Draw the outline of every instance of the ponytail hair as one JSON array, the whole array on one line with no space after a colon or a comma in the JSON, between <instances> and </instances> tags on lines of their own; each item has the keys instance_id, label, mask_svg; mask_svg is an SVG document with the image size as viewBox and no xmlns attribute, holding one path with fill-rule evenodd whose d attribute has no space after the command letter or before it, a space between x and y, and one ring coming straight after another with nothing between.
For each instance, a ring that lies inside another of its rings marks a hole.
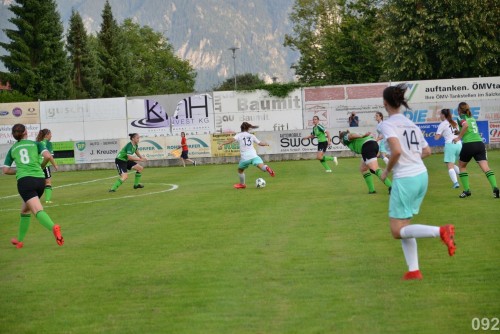
<instances>
[{"instance_id":1,"label":"ponytail hair","mask_svg":"<svg viewBox=\"0 0 500 334\"><path fill-rule=\"evenodd\" d=\"M25 125L18 123L19 124L15 124L12 128L12 134L15 140L19 141L22 139L23 139L26 129Z\"/></svg>"},{"instance_id":2,"label":"ponytail hair","mask_svg":"<svg viewBox=\"0 0 500 334\"><path fill-rule=\"evenodd\" d=\"M383 99L392 107L397 109L401 107L401 105L405 106L408 109L410 109L404 96L406 91L408 87L405 83L401 83L396 86L390 86L385 88L383 92Z\"/></svg>"},{"instance_id":3,"label":"ponytail hair","mask_svg":"<svg viewBox=\"0 0 500 334\"><path fill-rule=\"evenodd\" d=\"M129 133L130 140L131 140L137 135L139 134L137 133Z\"/></svg>"},{"instance_id":4,"label":"ponytail hair","mask_svg":"<svg viewBox=\"0 0 500 334\"><path fill-rule=\"evenodd\" d=\"M241 131L242 132L246 132L251 129L257 129L258 127L259 126L251 125L251 124L247 122L243 122L240 127Z\"/></svg>"},{"instance_id":5,"label":"ponytail hair","mask_svg":"<svg viewBox=\"0 0 500 334\"><path fill-rule=\"evenodd\" d=\"M41 142L45 137L47 135L51 132L50 130L45 128L45 129L40 130L36 138L37 143L38 142Z\"/></svg>"},{"instance_id":6,"label":"ponytail hair","mask_svg":"<svg viewBox=\"0 0 500 334\"><path fill-rule=\"evenodd\" d=\"M381 118L382 122L384 118L384 117L382 113L383 112L377 111L376 114L377 115Z\"/></svg>"},{"instance_id":7,"label":"ponytail hair","mask_svg":"<svg viewBox=\"0 0 500 334\"><path fill-rule=\"evenodd\" d=\"M460 102L458 106L458 113L459 115L463 115L464 114L468 116L466 117L472 117L472 113L471 113L469 105L465 102Z\"/></svg>"},{"instance_id":8,"label":"ponytail hair","mask_svg":"<svg viewBox=\"0 0 500 334\"><path fill-rule=\"evenodd\" d=\"M442 108L441 113L445 118L452 126L453 128L457 128L457 123L453 120L451 110L449 109L443 109Z\"/></svg>"}]
</instances>

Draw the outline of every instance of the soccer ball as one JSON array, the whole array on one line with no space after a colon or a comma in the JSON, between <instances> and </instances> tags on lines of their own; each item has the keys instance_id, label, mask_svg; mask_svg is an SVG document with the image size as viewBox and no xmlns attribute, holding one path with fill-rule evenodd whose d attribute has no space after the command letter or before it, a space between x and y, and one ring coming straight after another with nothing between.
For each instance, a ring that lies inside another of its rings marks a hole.
<instances>
[{"instance_id":1,"label":"soccer ball","mask_svg":"<svg viewBox=\"0 0 500 334\"><path fill-rule=\"evenodd\" d=\"M256 187L259 188L264 188L266 186L266 182L263 178L260 178L256 179Z\"/></svg>"}]
</instances>

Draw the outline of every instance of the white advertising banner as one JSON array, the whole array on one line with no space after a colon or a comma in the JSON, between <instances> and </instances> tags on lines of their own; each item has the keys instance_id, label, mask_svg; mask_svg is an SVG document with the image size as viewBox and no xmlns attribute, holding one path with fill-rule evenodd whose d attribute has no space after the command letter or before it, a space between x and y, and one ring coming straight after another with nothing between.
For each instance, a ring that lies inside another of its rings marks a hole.
<instances>
[{"instance_id":1,"label":"white advertising banner","mask_svg":"<svg viewBox=\"0 0 500 334\"><path fill-rule=\"evenodd\" d=\"M304 128L308 129L313 127L312 120L314 116L318 116L321 124L328 128L331 127L349 128L349 116L353 113L358 116L359 122L359 126L368 126L375 127L376 123L374 119L375 112L380 111L386 113L383 104L382 93L389 83L382 83L380 84L372 84L326 87L304 88Z\"/></svg>"},{"instance_id":2,"label":"white advertising banner","mask_svg":"<svg viewBox=\"0 0 500 334\"><path fill-rule=\"evenodd\" d=\"M106 99L91 99L75 100L53 101L48 101L40 102L40 119L42 124L63 123L91 121L122 120L126 119L126 98L108 98Z\"/></svg>"},{"instance_id":3,"label":"white advertising banner","mask_svg":"<svg viewBox=\"0 0 500 334\"><path fill-rule=\"evenodd\" d=\"M180 135L180 132L186 132L190 134L209 134L215 131L214 123L213 100L212 96L208 94L202 94L190 96L179 101L171 120L173 135Z\"/></svg>"},{"instance_id":4,"label":"white advertising banner","mask_svg":"<svg viewBox=\"0 0 500 334\"><path fill-rule=\"evenodd\" d=\"M0 125L13 125L17 123L27 124L31 124L40 123L40 115L39 102L18 102L14 103L0 103Z\"/></svg>"},{"instance_id":5,"label":"white advertising banner","mask_svg":"<svg viewBox=\"0 0 500 334\"><path fill-rule=\"evenodd\" d=\"M471 78L455 79L437 80L415 81L409 82L408 103L435 102L453 102L455 105L462 101L467 102L479 100L493 99L500 100L500 77L483 77L479 78Z\"/></svg>"},{"instance_id":6,"label":"white advertising banner","mask_svg":"<svg viewBox=\"0 0 500 334\"><path fill-rule=\"evenodd\" d=\"M236 92L232 91L220 92L214 92L215 131L220 133L225 132L239 132L241 123L246 122L260 127L257 131L278 131L299 129L303 129L302 110L302 95L300 89L296 89L289 94L286 98L281 98L269 96L268 92L264 90L260 90L253 92Z\"/></svg>"},{"instance_id":7,"label":"white advertising banner","mask_svg":"<svg viewBox=\"0 0 500 334\"><path fill-rule=\"evenodd\" d=\"M138 133L142 136L152 137L163 136L167 136L171 135L170 124L170 119L167 115L166 111L160 103L154 100L146 99L129 99L127 102L127 129L128 133Z\"/></svg>"},{"instance_id":8,"label":"white advertising banner","mask_svg":"<svg viewBox=\"0 0 500 334\"><path fill-rule=\"evenodd\" d=\"M186 143L188 146L188 157L194 159L204 157L211 157L211 149L210 145L211 141L211 136L207 134L200 134L198 135L186 135ZM166 137L166 144L167 158L172 159L176 158L171 152L178 149L181 145L181 136L176 136L174 137Z\"/></svg>"},{"instance_id":9,"label":"white advertising banner","mask_svg":"<svg viewBox=\"0 0 500 334\"><path fill-rule=\"evenodd\" d=\"M75 153L74 157L77 164L86 163L90 163L113 162L121 148L118 140L89 140L85 141L78 141L74 143L74 149Z\"/></svg>"},{"instance_id":10,"label":"white advertising banner","mask_svg":"<svg viewBox=\"0 0 500 334\"><path fill-rule=\"evenodd\" d=\"M149 160L161 160L167 158L166 143L166 137L141 137L138 147L140 154L145 157ZM124 147L128 141L121 141Z\"/></svg>"},{"instance_id":11,"label":"white advertising banner","mask_svg":"<svg viewBox=\"0 0 500 334\"><path fill-rule=\"evenodd\" d=\"M16 141L12 135L12 125L0 125L0 144L8 144L13 145ZM40 124L25 124L26 127L28 132L28 139L33 141L37 139L36 138L40 130Z\"/></svg>"}]
</instances>

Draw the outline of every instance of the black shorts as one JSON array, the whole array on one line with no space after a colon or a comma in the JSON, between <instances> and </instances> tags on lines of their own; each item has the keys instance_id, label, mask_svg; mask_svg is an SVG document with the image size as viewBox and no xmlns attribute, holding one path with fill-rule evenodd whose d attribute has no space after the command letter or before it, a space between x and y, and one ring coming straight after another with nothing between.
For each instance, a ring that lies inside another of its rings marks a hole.
<instances>
[{"instance_id":1,"label":"black shorts","mask_svg":"<svg viewBox=\"0 0 500 334\"><path fill-rule=\"evenodd\" d=\"M324 151L325 153L328 147L328 142L318 142L318 147L317 145L318 151L318 152L321 151L324 153Z\"/></svg>"},{"instance_id":2,"label":"black shorts","mask_svg":"<svg viewBox=\"0 0 500 334\"><path fill-rule=\"evenodd\" d=\"M45 178L40 178L28 176L20 178L17 182L18 191L24 202L26 202L32 198L36 197L40 198L43 194L45 189Z\"/></svg>"},{"instance_id":3,"label":"black shorts","mask_svg":"<svg viewBox=\"0 0 500 334\"><path fill-rule=\"evenodd\" d=\"M373 140L368 140L370 141L365 142L362 147L361 152L362 157L365 162L371 159L376 158L377 158L379 150L379 147L377 142Z\"/></svg>"},{"instance_id":4,"label":"black shorts","mask_svg":"<svg viewBox=\"0 0 500 334\"><path fill-rule=\"evenodd\" d=\"M133 161L129 160L125 161L119 159L115 159L115 164L119 175L124 174L122 173L127 173L128 170L133 169L131 168L137 164L135 161Z\"/></svg>"},{"instance_id":5,"label":"black shorts","mask_svg":"<svg viewBox=\"0 0 500 334\"><path fill-rule=\"evenodd\" d=\"M188 151L186 150L187 151L182 151L181 156L182 159L188 159Z\"/></svg>"},{"instance_id":6,"label":"black shorts","mask_svg":"<svg viewBox=\"0 0 500 334\"><path fill-rule=\"evenodd\" d=\"M474 158L476 162L487 160L487 157L485 145L481 140L477 142L463 143L459 158L461 162L470 162L471 159Z\"/></svg>"},{"instance_id":7,"label":"black shorts","mask_svg":"<svg viewBox=\"0 0 500 334\"><path fill-rule=\"evenodd\" d=\"M43 169L45 177L45 179L50 179L51 177L51 171L50 166L48 166Z\"/></svg>"}]
</instances>

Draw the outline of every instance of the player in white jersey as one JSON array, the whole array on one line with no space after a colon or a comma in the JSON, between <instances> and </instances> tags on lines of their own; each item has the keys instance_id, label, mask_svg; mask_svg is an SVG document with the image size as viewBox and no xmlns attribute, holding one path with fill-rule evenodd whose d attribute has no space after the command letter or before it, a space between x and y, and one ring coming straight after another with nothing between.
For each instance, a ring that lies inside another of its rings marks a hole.
<instances>
[{"instance_id":1,"label":"player in white jersey","mask_svg":"<svg viewBox=\"0 0 500 334\"><path fill-rule=\"evenodd\" d=\"M241 158L238 167L239 181L241 181L233 186L237 189L242 189L246 188L245 177L245 169L252 165L256 166L263 171L269 173L273 178L275 175L274 171L269 166L268 167L258 155L254 147L254 143L260 146L268 146L268 144L259 140L256 136L248 132L249 130L259 128L246 122L243 122L240 127L242 131L219 145L219 150L225 145L238 141L239 145Z\"/></svg>"},{"instance_id":2,"label":"player in white jersey","mask_svg":"<svg viewBox=\"0 0 500 334\"><path fill-rule=\"evenodd\" d=\"M453 183L453 188L459 188L460 186L458 182L459 168L455 163L459 158L460 152L462 148L462 144L459 139L456 143L452 140L458 137L459 129L458 124L452 119L452 115L450 109L442 109L440 115L441 121L436 132L434 139L439 140L442 136L445 140L444 153L444 162L448 169L448 173Z\"/></svg>"},{"instance_id":3,"label":"player in white jersey","mask_svg":"<svg viewBox=\"0 0 500 334\"><path fill-rule=\"evenodd\" d=\"M425 140L421 131L413 122L400 113L400 106L409 107L404 97L407 87L404 83L396 86L388 86L383 93L383 104L390 117L380 124L380 129L388 145L389 161L382 175L382 179L386 178L391 171L393 174L392 189L389 202L389 214L391 231L394 238L401 239L403 251L409 270L403 277L404 280L423 279L422 275L419 269L416 238L440 237L447 246L449 255L452 256L455 252L456 247L454 241L454 225L441 226L417 225L410 225L413 215L417 214L427 190L428 182L427 170L422 160L431 154L430 148Z\"/></svg>"},{"instance_id":4,"label":"player in white jersey","mask_svg":"<svg viewBox=\"0 0 500 334\"><path fill-rule=\"evenodd\" d=\"M379 128L384 119L384 117L382 113L378 111L375 114L375 120L377 123L377 130L376 141L378 142L379 148L379 157L383 159L384 162L387 166L387 164L389 160L386 147L386 141L381 132Z\"/></svg>"}]
</instances>

